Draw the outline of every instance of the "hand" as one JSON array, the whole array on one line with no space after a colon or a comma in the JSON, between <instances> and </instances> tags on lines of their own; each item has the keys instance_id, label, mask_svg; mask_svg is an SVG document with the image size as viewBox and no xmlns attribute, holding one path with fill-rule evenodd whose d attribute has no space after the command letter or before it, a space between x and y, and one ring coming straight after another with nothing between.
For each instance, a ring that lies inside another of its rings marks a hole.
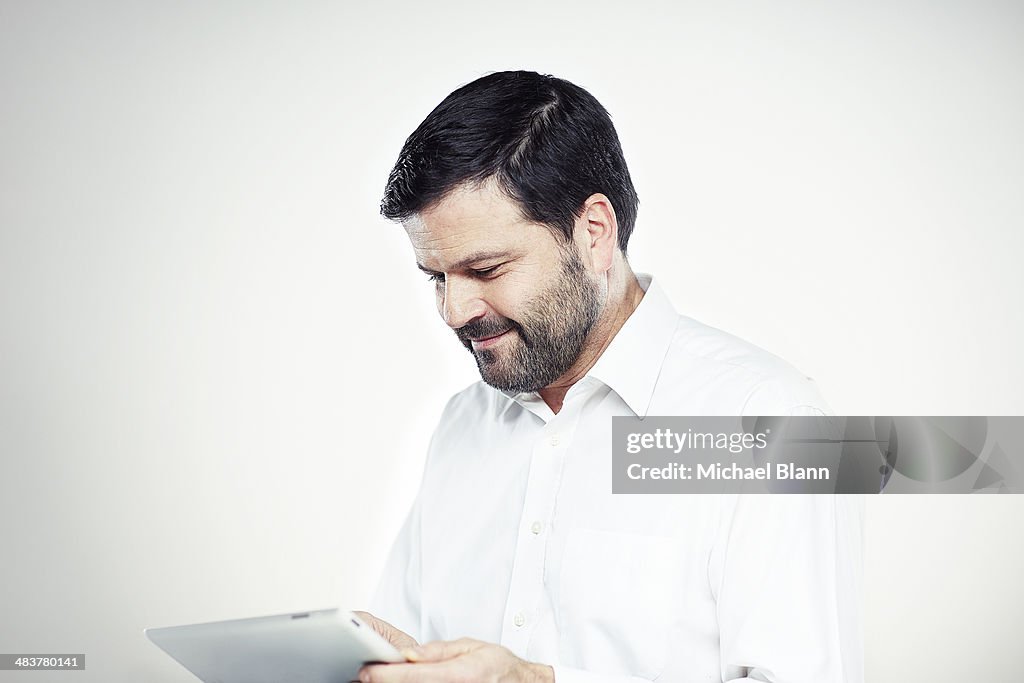
<instances>
[{"instance_id":1,"label":"hand","mask_svg":"<svg viewBox=\"0 0 1024 683\"><path fill-rule=\"evenodd\" d=\"M449 683L554 683L554 672L550 666L528 662L519 658L506 648L493 644L467 638L454 641L437 641L402 651L411 663L391 664L377 664L365 666L359 672L360 683L403 683L407 681Z\"/></svg>"},{"instance_id":2,"label":"hand","mask_svg":"<svg viewBox=\"0 0 1024 683\"><path fill-rule=\"evenodd\" d=\"M353 611L354 614L400 651L411 648L415 648L418 644L416 640L409 635L385 621L376 617L369 613L364 611Z\"/></svg>"}]
</instances>

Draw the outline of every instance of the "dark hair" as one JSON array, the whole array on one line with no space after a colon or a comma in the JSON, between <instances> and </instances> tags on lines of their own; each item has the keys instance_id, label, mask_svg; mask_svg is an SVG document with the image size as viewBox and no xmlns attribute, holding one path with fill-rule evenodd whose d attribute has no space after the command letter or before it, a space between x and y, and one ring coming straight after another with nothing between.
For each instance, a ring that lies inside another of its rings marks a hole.
<instances>
[{"instance_id":1,"label":"dark hair","mask_svg":"<svg viewBox=\"0 0 1024 683\"><path fill-rule=\"evenodd\" d=\"M638 202L617 135L607 111L588 91L565 80L528 71L508 71L489 74L457 89L445 98L409 136L389 177L381 204L381 215L393 220L404 220L441 200L446 194L463 183L480 183L493 178L517 205L527 219L548 226L571 242L573 227L585 200L596 192L608 196L618 221L618 245L624 253L635 222Z\"/></svg>"}]
</instances>

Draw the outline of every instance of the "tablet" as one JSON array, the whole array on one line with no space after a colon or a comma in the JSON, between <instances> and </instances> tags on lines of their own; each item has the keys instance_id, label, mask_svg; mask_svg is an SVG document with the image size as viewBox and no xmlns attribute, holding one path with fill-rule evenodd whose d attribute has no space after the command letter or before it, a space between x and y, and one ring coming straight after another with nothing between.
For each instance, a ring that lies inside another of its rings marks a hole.
<instances>
[{"instance_id":1,"label":"tablet","mask_svg":"<svg viewBox=\"0 0 1024 683\"><path fill-rule=\"evenodd\" d=\"M397 649L351 612L333 609L170 627L145 629L145 634L154 643L205 683L348 683L357 679L358 670L366 662L404 662Z\"/></svg>"}]
</instances>

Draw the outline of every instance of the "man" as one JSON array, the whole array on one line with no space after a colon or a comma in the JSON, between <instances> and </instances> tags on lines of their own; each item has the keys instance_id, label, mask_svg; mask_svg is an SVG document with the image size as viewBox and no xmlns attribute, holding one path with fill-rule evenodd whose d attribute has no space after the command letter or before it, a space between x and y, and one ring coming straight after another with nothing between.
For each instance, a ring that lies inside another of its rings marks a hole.
<instances>
[{"instance_id":1,"label":"man","mask_svg":"<svg viewBox=\"0 0 1024 683\"><path fill-rule=\"evenodd\" d=\"M419 266L436 289L438 312L473 356L483 379L451 398L432 440L420 491L391 553L368 620L407 654L412 663L366 666L360 675L363 682L438 681L556 681L697 680L853 681L862 679L859 602L860 518L856 504L838 496L611 495L612 415L766 415L825 414L829 410L809 379L767 352L678 314L652 277L634 274L625 254L639 204L608 112L587 92L563 80L524 71L490 74L451 93L406 141L386 187L381 213L404 224Z\"/></svg>"}]
</instances>

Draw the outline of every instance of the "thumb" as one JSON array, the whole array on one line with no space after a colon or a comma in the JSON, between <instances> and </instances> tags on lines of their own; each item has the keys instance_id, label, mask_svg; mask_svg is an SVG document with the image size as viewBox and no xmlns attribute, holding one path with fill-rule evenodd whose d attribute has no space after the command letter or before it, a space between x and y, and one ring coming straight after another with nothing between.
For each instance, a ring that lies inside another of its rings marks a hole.
<instances>
[{"instance_id":1,"label":"thumb","mask_svg":"<svg viewBox=\"0 0 1024 683\"><path fill-rule=\"evenodd\" d=\"M463 638L453 641L433 641L416 647L404 649L401 653L409 662L437 662L454 658L472 651L480 647L483 642L468 638Z\"/></svg>"}]
</instances>

